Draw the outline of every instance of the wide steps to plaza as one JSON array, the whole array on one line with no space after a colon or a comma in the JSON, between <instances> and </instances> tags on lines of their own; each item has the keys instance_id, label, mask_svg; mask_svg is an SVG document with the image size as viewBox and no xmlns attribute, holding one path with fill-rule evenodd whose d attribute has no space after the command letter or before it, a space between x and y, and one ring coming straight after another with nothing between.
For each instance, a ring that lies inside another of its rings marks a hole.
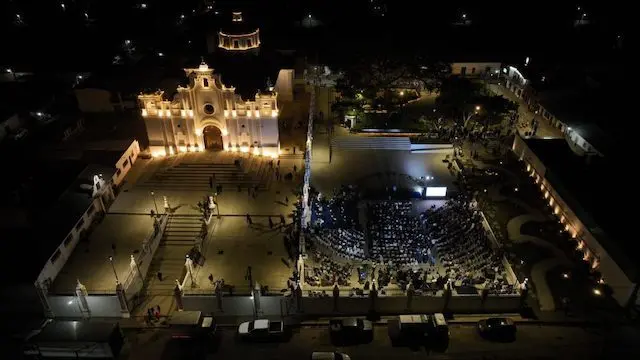
<instances>
[{"instance_id":1,"label":"wide steps to plaza","mask_svg":"<svg viewBox=\"0 0 640 360\"><path fill-rule=\"evenodd\" d=\"M146 280L147 288L147 294L156 295L171 295L175 286L175 280L181 280L185 267L185 255L189 252L192 247L191 245L184 245L182 246L159 247L149 268ZM160 271L163 277L162 282L157 278Z\"/></svg>"},{"instance_id":2,"label":"wide steps to plaza","mask_svg":"<svg viewBox=\"0 0 640 360\"><path fill-rule=\"evenodd\" d=\"M254 177L244 172L242 167L227 163L181 163L173 167L159 171L154 174L144 182L141 186L154 189L176 189L190 191L205 191L210 190L210 186L209 179L215 175L214 184L229 188L230 187L235 189L239 186L243 188L255 187L257 185L261 189L261 182L258 177ZM259 174L261 164L254 165L252 161L244 160L254 173Z\"/></svg>"},{"instance_id":3,"label":"wide steps to plaza","mask_svg":"<svg viewBox=\"0 0 640 360\"><path fill-rule=\"evenodd\" d=\"M304 153L298 153L294 154L283 154L279 155L279 159L286 160L300 160L304 158Z\"/></svg>"},{"instance_id":4,"label":"wide steps to plaza","mask_svg":"<svg viewBox=\"0 0 640 360\"><path fill-rule=\"evenodd\" d=\"M191 247L195 244L201 233L203 221L201 217L197 216L188 216L172 215L168 220L163 236L160 243L160 246L171 246L175 245L182 246L189 246Z\"/></svg>"},{"instance_id":5,"label":"wide steps to plaza","mask_svg":"<svg viewBox=\"0 0 640 360\"><path fill-rule=\"evenodd\" d=\"M331 143L334 149L339 150L390 150L411 151L411 146L410 139L407 137L383 137L361 136L356 136L353 135L349 136L336 136L331 139Z\"/></svg>"}]
</instances>

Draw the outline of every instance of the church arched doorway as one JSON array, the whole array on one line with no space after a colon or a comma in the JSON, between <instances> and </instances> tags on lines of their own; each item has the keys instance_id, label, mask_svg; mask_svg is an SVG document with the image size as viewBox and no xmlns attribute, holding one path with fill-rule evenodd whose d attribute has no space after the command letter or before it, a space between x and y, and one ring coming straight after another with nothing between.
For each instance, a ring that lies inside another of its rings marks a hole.
<instances>
[{"instance_id":1,"label":"church arched doorway","mask_svg":"<svg viewBox=\"0 0 640 360\"><path fill-rule=\"evenodd\" d=\"M218 127L211 125L204 127L203 133L204 143L205 149L217 150L221 150L224 148L221 130Z\"/></svg>"}]
</instances>

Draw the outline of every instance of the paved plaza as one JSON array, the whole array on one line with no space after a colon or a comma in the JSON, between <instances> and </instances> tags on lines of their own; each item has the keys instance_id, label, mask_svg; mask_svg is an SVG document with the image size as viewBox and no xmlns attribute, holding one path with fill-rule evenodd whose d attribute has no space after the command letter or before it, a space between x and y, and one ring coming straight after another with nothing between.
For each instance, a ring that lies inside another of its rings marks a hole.
<instances>
[{"instance_id":1,"label":"paved plaza","mask_svg":"<svg viewBox=\"0 0 640 360\"><path fill-rule=\"evenodd\" d=\"M50 290L54 293L74 293L78 279L82 282L90 293L115 292L116 281L114 271L108 258L113 255L113 262L119 281L123 282L130 270L130 255L134 254L141 250L143 241L153 232L153 219L147 215L131 215L107 214L102 221L89 236L86 241L80 241L53 283Z\"/></svg>"},{"instance_id":2,"label":"paved plaza","mask_svg":"<svg viewBox=\"0 0 640 360\"><path fill-rule=\"evenodd\" d=\"M120 281L125 279L130 267L130 255L139 252L142 242L153 232L151 210L165 213L164 199L166 195L171 217L146 279L150 293L170 294L176 279L181 276L185 256L194 245L202 223L197 203L213 192L209 187L209 173L216 173L216 183L223 187L218 199L221 215L219 219L214 215L210 224L207 245L203 252L207 260L203 267L197 266L195 273L199 278L197 284L207 284L209 273L241 288L245 282L244 275L248 265L253 267L255 280L275 288L284 287L291 272L283 262L287 257L279 227L281 214L289 225L292 221L290 217L295 201L293 190L301 180L303 164L300 156L285 156L279 161L282 173L298 171L291 181L277 180L269 163L271 159L239 153L201 152L148 160L140 159L135 163L117 197L104 219L89 235L88 241L79 244L54 283L51 291L69 293L74 291L77 279L81 280L90 292L113 292L115 288L115 276L107 256L114 254L114 265ZM279 228L271 230L267 221L270 215ZM246 214L251 214L253 221L251 228L246 222ZM170 181L162 181L163 174L172 174ZM156 272L163 272L164 281L157 279ZM234 160L241 160L242 168L234 165Z\"/></svg>"},{"instance_id":3,"label":"paved plaza","mask_svg":"<svg viewBox=\"0 0 640 360\"><path fill-rule=\"evenodd\" d=\"M248 281L245 277L248 267L251 267L253 281L263 286L268 286L270 290L276 292L286 287L287 279L291 276L293 269L293 263L288 259L278 218L273 217L274 228L269 228L268 217L264 216L252 216L252 225L248 225L244 216L225 216L215 222L214 230L209 234L210 238L204 254L206 260L203 266L196 269L194 277L199 289L206 291L214 289L208 277L213 274L214 280L224 279L225 283L235 287L235 292L248 293ZM288 219L286 223L290 224L292 220Z\"/></svg>"}]
</instances>

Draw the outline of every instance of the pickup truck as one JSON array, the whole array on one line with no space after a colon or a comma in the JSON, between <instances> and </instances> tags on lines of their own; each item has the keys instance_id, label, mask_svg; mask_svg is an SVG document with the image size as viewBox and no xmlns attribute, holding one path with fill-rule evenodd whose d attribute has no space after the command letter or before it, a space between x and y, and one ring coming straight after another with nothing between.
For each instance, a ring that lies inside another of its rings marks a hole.
<instances>
[{"instance_id":1,"label":"pickup truck","mask_svg":"<svg viewBox=\"0 0 640 360\"><path fill-rule=\"evenodd\" d=\"M273 321L265 319L253 320L255 321L244 322L239 325L237 334L241 339L257 341L279 340L284 337L284 321Z\"/></svg>"}]
</instances>

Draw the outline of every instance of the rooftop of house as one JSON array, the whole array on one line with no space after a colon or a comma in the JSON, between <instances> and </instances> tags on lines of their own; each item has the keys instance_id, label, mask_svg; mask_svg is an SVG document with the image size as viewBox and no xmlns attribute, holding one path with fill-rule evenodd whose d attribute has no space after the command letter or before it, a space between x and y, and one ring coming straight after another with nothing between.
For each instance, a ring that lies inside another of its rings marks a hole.
<instances>
[{"instance_id":1,"label":"rooftop of house","mask_svg":"<svg viewBox=\"0 0 640 360\"><path fill-rule=\"evenodd\" d=\"M184 76L182 69L181 63L153 56L149 56L134 65L115 65L93 73L85 80L75 88L80 89L94 88L103 89L116 93L120 93L124 97L135 95L141 92L148 92L160 89L169 94L176 92L177 86L181 83Z\"/></svg>"},{"instance_id":2,"label":"rooftop of house","mask_svg":"<svg viewBox=\"0 0 640 360\"><path fill-rule=\"evenodd\" d=\"M23 177L22 188L27 189L23 196L23 203L14 209L21 212L25 208L29 219L27 227L20 226L3 228L3 239L7 240L3 249L3 254L29 254L18 277L14 281L33 281L41 269L43 265L51 256L93 201L88 186L93 185L93 175L102 174L105 179L111 178L115 172L115 168L98 164L92 164L79 160L61 160L57 161L38 161L31 166L31 172Z\"/></svg>"},{"instance_id":3,"label":"rooftop of house","mask_svg":"<svg viewBox=\"0 0 640 360\"><path fill-rule=\"evenodd\" d=\"M624 220L624 209L616 207L615 197L620 196L624 190L620 188L617 164L608 159L595 156L588 158L579 156L574 153L564 139L526 139L526 144L536 155L547 169L545 176L554 188L609 254L631 279L635 280L638 276L637 256L628 254L638 254L640 248L636 242L626 236L625 231L627 225Z\"/></svg>"}]
</instances>

